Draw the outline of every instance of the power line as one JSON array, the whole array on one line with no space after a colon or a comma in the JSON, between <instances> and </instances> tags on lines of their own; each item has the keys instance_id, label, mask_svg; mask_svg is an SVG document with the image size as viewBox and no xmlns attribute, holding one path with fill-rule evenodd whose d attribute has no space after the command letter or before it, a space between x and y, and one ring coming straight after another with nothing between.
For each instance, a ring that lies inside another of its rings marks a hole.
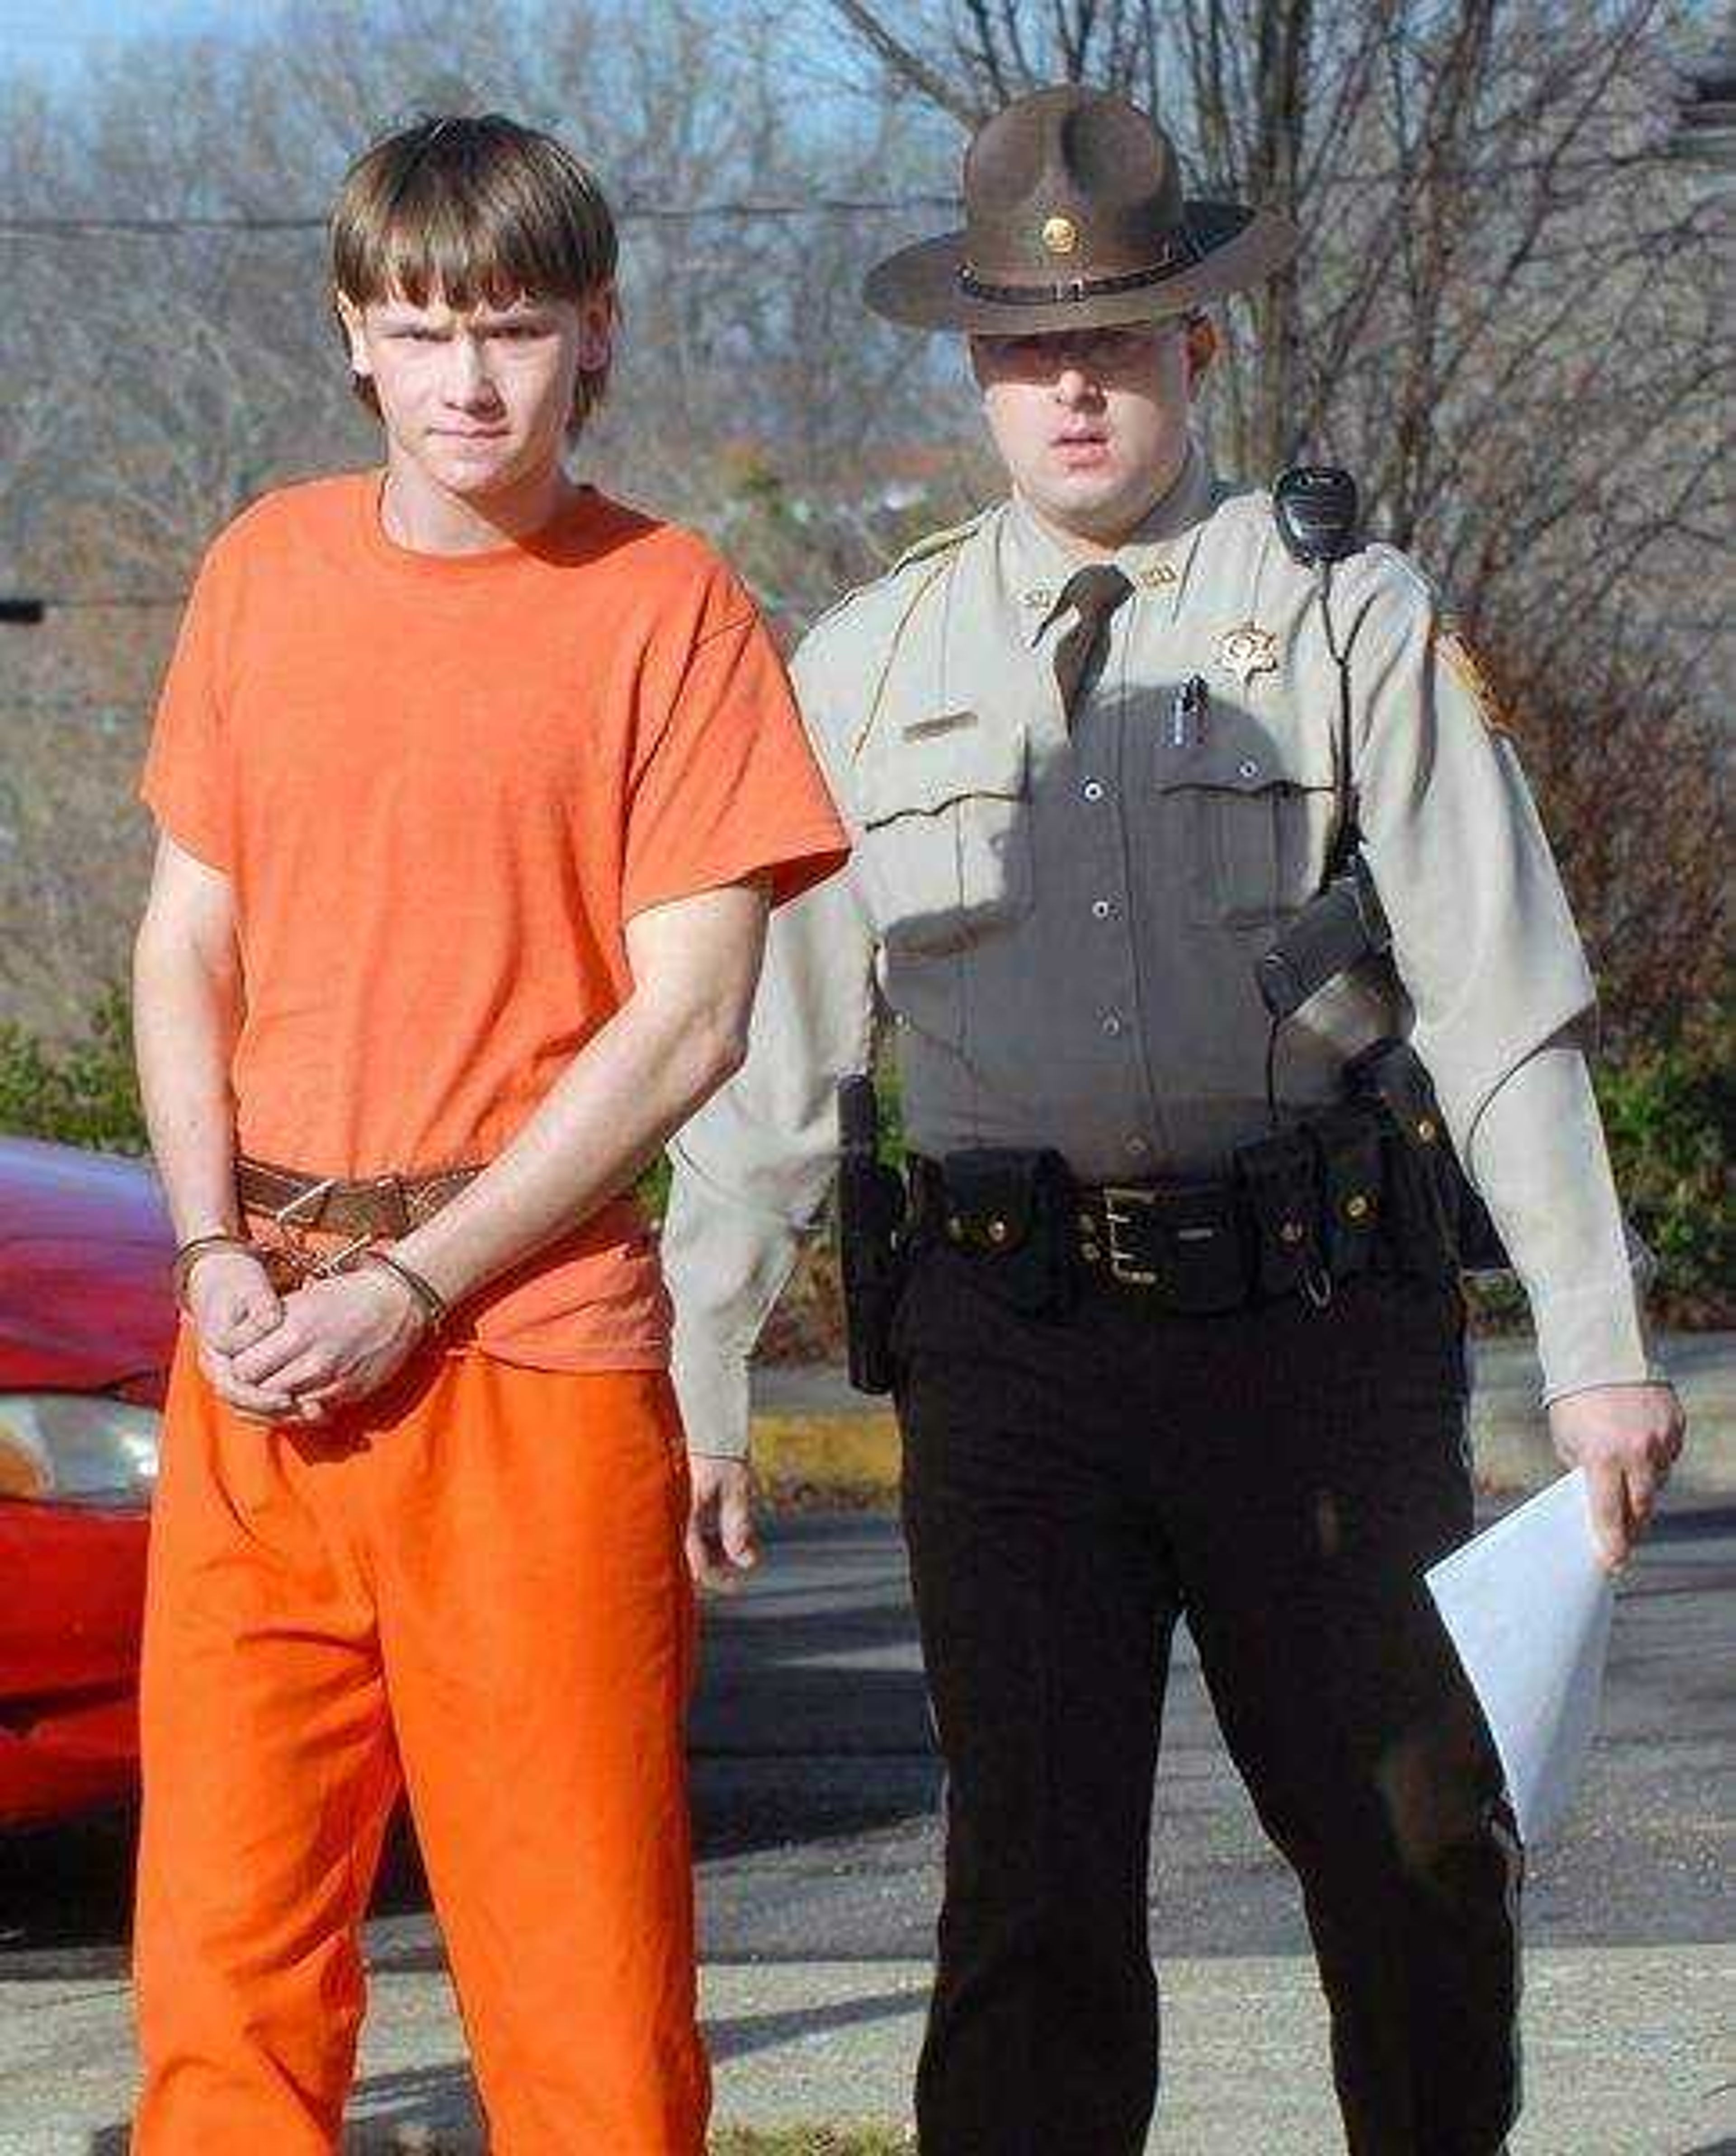
<instances>
[{"instance_id":1,"label":"power line","mask_svg":"<svg viewBox=\"0 0 1736 2156\"><path fill-rule=\"evenodd\" d=\"M614 210L617 221L680 225L712 220L789 220L815 216L895 216L927 211L958 215L963 205L956 192L921 192L889 196L814 196L738 199L681 205L625 198ZM208 215L124 216L0 214L0 239L150 237L226 232L258 235L324 233L328 218L311 213L275 216L222 212ZM1667 144L1659 141L1626 151L1610 149L1564 154L1545 151L1492 160L1468 155L1461 177L1466 180L1510 178L1546 170L1559 177L1592 172L1611 177L1641 167L1668 163ZM1321 188L1389 184L1419 177L1414 169L1403 165L1382 168L1343 169L1322 173Z\"/></svg>"},{"instance_id":2,"label":"power line","mask_svg":"<svg viewBox=\"0 0 1736 2156\"><path fill-rule=\"evenodd\" d=\"M141 217L55 216L0 217L0 237L14 239L78 237L160 237L195 233L234 232L259 235L326 231L327 218L308 214L274 217L223 214L208 216ZM680 205L627 202L613 213L619 222L687 223L709 219L788 219L818 215L892 215L932 210L958 211L958 198L945 193L894 197L820 197L794 200L765 199Z\"/></svg>"}]
</instances>

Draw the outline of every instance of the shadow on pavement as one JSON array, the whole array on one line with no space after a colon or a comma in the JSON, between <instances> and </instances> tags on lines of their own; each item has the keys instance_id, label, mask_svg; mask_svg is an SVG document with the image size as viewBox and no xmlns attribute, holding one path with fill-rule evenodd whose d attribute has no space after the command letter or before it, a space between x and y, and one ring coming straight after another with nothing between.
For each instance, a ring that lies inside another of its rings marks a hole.
<instances>
[{"instance_id":1,"label":"shadow on pavement","mask_svg":"<svg viewBox=\"0 0 1736 2156\"><path fill-rule=\"evenodd\" d=\"M804 2038L925 2011L926 1996L906 1988L792 2010L787 2010L707 2021L706 2033L712 2060L719 2062Z\"/></svg>"},{"instance_id":2,"label":"shadow on pavement","mask_svg":"<svg viewBox=\"0 0 1736 2156\"><path fill-rule=\"evenodd\" d=\"M412 2128L465 2135L480 2130L470 2072L460 2060L371 2076L357 2081L349 2099L345 2142L347 2156L372 2146L368 2128ZM907 1989L831 2002L798 2010L780 2010L707 2021L706 2041L714 2064L799 2040L907 2015L920 2009L922 1999ZM126 2156L129 2129L123 2124L103 2128L88 2138L88 2156Z\"/></svg>"}]
</instances>

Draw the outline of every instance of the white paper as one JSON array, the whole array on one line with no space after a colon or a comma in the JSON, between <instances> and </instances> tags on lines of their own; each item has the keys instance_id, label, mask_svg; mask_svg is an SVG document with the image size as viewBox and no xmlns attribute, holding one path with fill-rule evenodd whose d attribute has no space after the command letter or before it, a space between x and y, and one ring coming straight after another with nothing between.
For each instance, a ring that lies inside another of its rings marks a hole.
<instances>
[{"instance_id":1,"label":"white paper","mask_svg":"<svg viewBox=\"0 0 1736 2156\"><path fill-rule=\"evenodd\" d=\"M1584 1471L1567 1474L1426 1573L1426 1582L1487 1717L1503 1768L1523 1841L1532 1844L1554 1830L1569 1808L1597 1727L1614 1600L1613 1580L1598 1560Z\"/></svg>"}]
</instances>

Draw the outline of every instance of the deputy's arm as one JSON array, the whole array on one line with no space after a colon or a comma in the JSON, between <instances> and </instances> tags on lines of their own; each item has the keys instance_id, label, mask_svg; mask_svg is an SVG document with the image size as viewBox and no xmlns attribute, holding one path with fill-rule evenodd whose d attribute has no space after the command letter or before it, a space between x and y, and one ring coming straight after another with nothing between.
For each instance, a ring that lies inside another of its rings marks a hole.
<instances>
[{"instance_id":1,"label":"deputy's arm","mask_svg":"<svg viewBox=\"0 0 1736 2156\"><path fill-rule=\"evenodd\" d=\"M1603 1131L1584 1057L1573 1043L1560 1039L1539 1050L1497 1089L1479 1121L1473 1141L1472 1168L1533 1306L1552 1435L1563 1459L1585 1468L1600 1538L1610 1565L1619 1565L1651 1517L1659 1490L1681 1449L1685 1428L1680 1404L1648 1353L1641 1304L1651 1269L1651 1255L1626 1227L1611 1177Z\"/></svg>"},{"instance_id":2,"label":"deputy's arm","mask_svg":"<svg viewBox=\"0 0 1736 2156\"><path fill-rule=\"evenodd\" d=\"M847 870L780 910L772 925L746 1065L682 1130L670 1148L675 1171L662 1250L676 1311L674 1369L691 1446L696 1455L742 1460L748 1450L748 1355L820 1211L836 1167L835 1088L840 1077L866 1069L872 1047L874 937L853 877Z\"/></svg>"},{"instance_id":3,"label":"deputy's arm","mask_svg":"<svg viewBox=\"0 0 1736 2156\"><path fill-rule=\"evenodd\" d=\"M675 1310L673 1369L690 1450L694 1498L686 1546L690 1568L701 1584L725 1588L754 1563L748 1445L748 1356L822 1205L836 1165L834 1091L838 1077L865 1067L871 1047L873 940L848 870L780 909L772 921L746 1063L670 1143L673 1177L662 1241L662 1261Z\"/></svg>"},{"instance_id":4,"label":"deputy's arm","mask_svg":"<svg viewBox=\"0 0 1736 2156\"><path fill-rule=\"evenodd\" d=\"M1680 1445L1680 1410L1647 1354L1638 1286L1579 1040L1594 1024L1595 990L1558 873L1517 757L1461 644L1441 625L1427 590L1390 557L1357 624L1353 661L1364 717L1358 766L1366 850L1394 931L1394 960L1415 1013L1412 1040L1430 1070L1457 1149L1488 1204L1530 1300L1554 1440L1565 1458L1585 1466L1605 1555L1617 1563L1649 1516L1657 1486Z\"/></svg>"}]
</instances>

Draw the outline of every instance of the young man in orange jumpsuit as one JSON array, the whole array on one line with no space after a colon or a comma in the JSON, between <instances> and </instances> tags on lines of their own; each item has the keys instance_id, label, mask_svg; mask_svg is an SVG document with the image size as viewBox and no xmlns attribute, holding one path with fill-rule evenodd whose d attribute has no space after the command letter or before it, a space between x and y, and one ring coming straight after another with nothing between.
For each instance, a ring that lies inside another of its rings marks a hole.
<instances>
[{"instance_id":1,"label":"young man in orange jumpsuit","mask_svg":"<svg viewBox=\"0 0 1736 2156\"><path fill-rule=\"evenodd\" d=\"M689 1466L666 1372L667 1310L654 1245L628 1190L665 1139L741 1060L768 910L835 868L846 846L767 635L742 587L703 543L569 480L562 454L605 386L614 321L614 231L594 182L552 139L492 118L429 121L379 143L352 167L333 213L333 290L358 389L385 424L386 465L268 494L224 531L202 565L140 785L162 831L134 974L140 1080L176 1230L182 1327L172 1368L152 1543L141 1695L145 1774L135 1966L145 2078L134 2146L146 2156L297 2156L336 2148L364 1996L357 1935L390 1808L408 1786L497 2156L698 2156L705 2140L707 2075L698 2032L682 1721L691 1660L691 1579L752 1560L746 1522L728 1476Z\"/></svg>"}]
</instances>

